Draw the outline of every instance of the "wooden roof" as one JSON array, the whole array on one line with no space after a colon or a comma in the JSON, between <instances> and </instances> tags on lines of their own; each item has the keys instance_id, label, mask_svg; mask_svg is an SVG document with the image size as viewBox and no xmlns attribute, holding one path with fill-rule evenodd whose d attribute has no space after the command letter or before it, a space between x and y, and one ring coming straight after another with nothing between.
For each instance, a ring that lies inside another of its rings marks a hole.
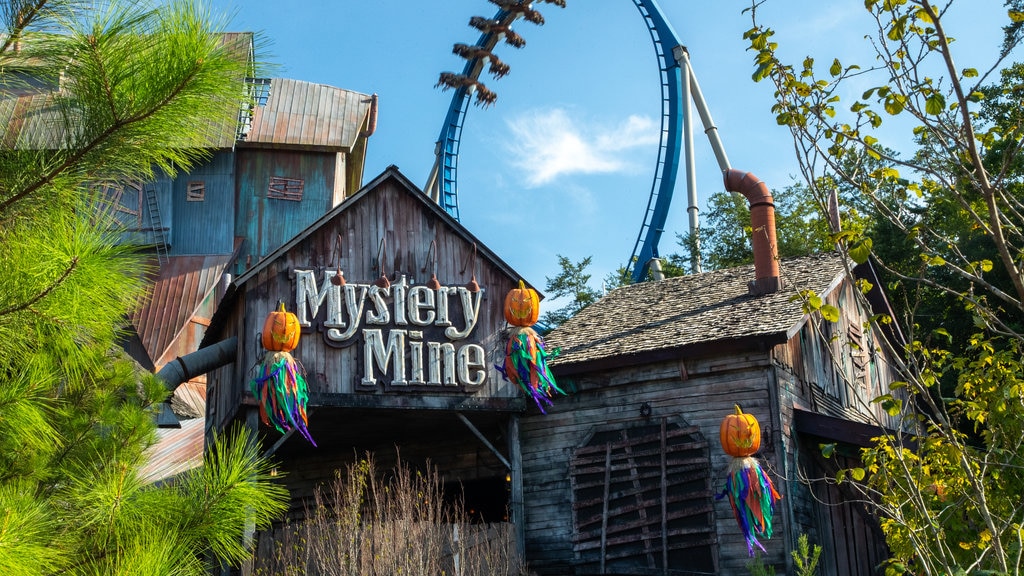
<instances>
[{"instance_id":1,"label":"wooden roof","mask_svg":"<svg viewBox=\"0 0 1024 576\"><path fill-rule=\"evenodd\" d=\"M677 350L691 346L757 339L773 344L783 342L797 332L805 318L800 302L792 299L800 290L809 289L822 296L838 286L843 276L842 262L838 254L825 254L780 261L781 273L785 287L779 292L762 296L751 296L746 284L755 278L753 265L626 286L614 290L550 333L547 338L549 348L559 347L562 352L550 363L557 368L612 359L624 363L640 362L658 352Z\"/></svg>"},{"instance_id":2,"label":"wooden roof","mask_svg":"<svg viewBox=\"0 0 1024 576\"><path fill-rule=\"evenodd\" d=\"M188 324L205 298L215 289L225 268L234 255L172 256L160 269L152 285L148 300L134 311L131 320L149 357L154 364L160 361L161 357L179 334Z\"/></svg>"},{"instance_id":3,"label":"wooden roof","mask_svg":"<svg viewBox=\"0 0 1024 576\"><path fill-rule=\"evenodd\" d=\"M270 80L269 95L265 104L254 107L252 124L243 142L250 145L287 146L299 146L314 149L339 149L350 150L355 144L369 114L371 96L325 85L289 79L275 78Z\"/></svg>"}]
</instances>

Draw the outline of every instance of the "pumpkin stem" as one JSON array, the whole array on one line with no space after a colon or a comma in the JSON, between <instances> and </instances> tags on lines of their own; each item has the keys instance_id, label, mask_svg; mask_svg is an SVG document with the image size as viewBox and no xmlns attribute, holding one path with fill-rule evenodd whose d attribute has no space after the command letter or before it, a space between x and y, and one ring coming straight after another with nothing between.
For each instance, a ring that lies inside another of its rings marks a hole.
<instances>
[{"instance_id":1,"label":"pumpkin stem","mask_svg":"<svg viewBox=\"0 0 1024 576\"><path fill-rule=\"evenodd\" d=\"M738 415L742 415L743 414L739 405L738 404L734 404L735 409L735 413Z\"/></svg>"},{"instance_id":2,"label":"pumpkin stem","mask_svg":"<svg viewBox=\"0 0 1024 576\"><path fill-rule=\"evenodd\" d=\"M519 286L518 286L520 290L524 290L525 289L525 285L523 280L521 278L519 281Z\"/></svg>"},{"instance_id":3,"label":"pumpkin stem","mask_svg":"<svg viewBox=\"0 0 1024 576\"><path fill-rule=\"evenodd\" d=\"M278 311L281 312L286 312L285 304L284 304L283 300L279 300L279 306Z\"/></svg>"}]
</instances>

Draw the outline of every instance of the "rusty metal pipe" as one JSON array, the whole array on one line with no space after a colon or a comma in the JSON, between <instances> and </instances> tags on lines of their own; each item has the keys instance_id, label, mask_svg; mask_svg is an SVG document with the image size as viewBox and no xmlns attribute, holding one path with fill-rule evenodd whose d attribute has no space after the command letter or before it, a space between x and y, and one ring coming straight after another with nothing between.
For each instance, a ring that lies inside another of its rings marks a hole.
<instances>
[{"instance_id":1,"label":"rusty metal pipe","mask_svg":"<svg viewBox=\"0 0 1024 576\"><path fill-rule=\"evenodd\" d=\"M755 269L755 280L748 285L751 293L759 295L776 292L782 287L778 263L777 242L774 203L770 190L767 185L752 173L731 169L725 172L725 187L727 191L738 193L746 198L750 206L752 235Z\"/></svg>"}]
</instances>

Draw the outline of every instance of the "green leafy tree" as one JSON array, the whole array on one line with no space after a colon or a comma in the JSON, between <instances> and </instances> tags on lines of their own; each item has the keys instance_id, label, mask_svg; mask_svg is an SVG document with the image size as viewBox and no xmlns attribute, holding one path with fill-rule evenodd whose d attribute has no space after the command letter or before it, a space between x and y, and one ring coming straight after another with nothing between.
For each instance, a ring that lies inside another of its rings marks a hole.
<instances>
[{"instance_id":1,"label":"green leafy tree","mask_svg":"<svg viewBox=\"0 0 1024 576\"><path fill-rule=\"evenodd\" d=\"M877 511L893 555L886 571L922 574L1020 573L1024 519L1024 433L1019 426L1024 410L1024 371L1020 359L1024 344L1020 321L1024 320L1024 220L1020 192L1021 101L1019 71L1005 60L1021 40L1024 1L1009 0L1001 50L990 62L961 62L943 21L955 3L926 0L867 0L864 4L876 26L868 33L876 58L869 69L828 57L822 66L811 56L794 66L779 59L773 31L759 20L756 1L749 9L754 25L745 35L755 56L754 79L774 84L776 121L791 130L803 179L818 205L823 205L833 181L856 191L872 208L873 221L864 230L846 226L832 238L856 263L871 260L884 271L890 293L896 296L896 315L873 318L871 327L891 355L900 380L875 402L902 424L900 432L882 435L875 446L862 453L863 466L842 473ZM892 126L889 135L905 127L918 145L911 155L896 155L882 144L883 129ZM907 342L888 339L882 322L897 322ZM852 101L845 101L851 84L871 86Z\"/></svg>"},{"instance_id":2,"label":"green leafy tree","mask_svg":"<svg viewBox=\"0 0 1024 576\"><path fill-rule=\"evenodd\" d=\"M555 277L547 277L545 291L552 298L568 298L568 303L555 310L545 312L541 321L551 327L556 327L601 297L601 293L588 285L592 276L586 272L593 258L589 256L575 263L565 256L558 255L560 271Z\"/></svg>"},{"instance_id":3,"label":"green leafy tree","mask_svg":"<svg viewBox=\"0 0 1024 576\"><path fill-rule=\"evenodd\" d=\"M212 562L241 562L248 554L244 537L253 526L262 526L283 509L286 493L271 481L254 439L240 432L213 444L202 467L165 486L144 484L139 474L146 449L154 440L153 407L167 395L162 385L127 359L116 346L128 312L142 297L144 265L135 248L121 244L113 212L94 191L103 184L152 179L157 169L169 174L193 165L204 156L199 145L211 123L235 123L248 62L219 41L210 15L200 4L183 0L153 6L142 2L97 3L11 0L0 4L0 107L19 110L22 120L8 124L0 148L0 573L14 575L203 574Z\"/></svg>"},{"instance_id":4,"label":"green leafy tree","mask_svg":"<svg viewBox=\"0 0 1024 576\"><path fill-rule=\"evenodd\" d=\"M699 251L702 270L717 270L753 263L753 254L750 239L752 234L748 201L740 195L726 192L718 192L711 195L708 201L708 209L702 216L703 221L698 231L699 245L690 234L677 234L677 241L683 252L668 255L663 266L667 277L695 272L692 263L695 251ZM834 250L835 244L829 222L827 205L818 205L815 197L805 185L795 184L773 192L776 216L778 253L781 258L800 256ZM863 207L850 202L843 202L837 216L851 227L862 229L868 221ZM849 190L835 184L830 188L835 189L837 196L846 199L852 196Z\"/></svg>"}]
</instances>

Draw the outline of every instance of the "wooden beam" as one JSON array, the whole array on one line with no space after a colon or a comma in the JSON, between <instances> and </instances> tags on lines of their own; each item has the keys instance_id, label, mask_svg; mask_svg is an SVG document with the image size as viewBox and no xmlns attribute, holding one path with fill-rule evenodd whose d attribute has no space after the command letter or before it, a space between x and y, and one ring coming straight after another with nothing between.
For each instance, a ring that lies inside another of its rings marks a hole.
<instances>
[{"instance_id":1,"label":"wooden beam","mask_svg":"<svg viewBox=\"0 0 1024 576\"><path fill-rule=\"evenodd\" d=\"M897 435L896 431L886 429L879 426L835 417L794 408L794 425L798 432L860 447L870 447L874 445L872 438L889 435ZM907 435L903 435L903 440L907 448L916 449L916 444Z\"/></svg>"},{"instance_id":2,"label":"wooden beam","mask_svg":"<svg viewBox=\"0 0 1024 576\"><path fill-rule=\"evenodd\" d=\"M606 444L604 486L602 519L600 549L600 572L605 574L605 562L607 550L607 532L610 484L611 462L611 448L610 444Z\"/></svg>"},{"instance_id":3,"label":"wooden beam","mask_svg":"<svg viewBox=\"0 0 1024 576\"><path fill-rule=\"evenodd\" d=\"M382 409L437 410L468 412L475 411L506 412L522 412L526 410L525 398L521 396L514 398L484 398L465 396L441 396L388 394L352 394L330 393L312 393L309 400L309 407L328 407ZM249 406L257 406L256 399L250 396L244 396L241 404Z\"/></svg>"},{"instance_id":4,"label":"wooden beam","mask_svg":"<svg viewBox=\"0 0 1024 576\"><path fill-rule=\"evenodd\" d=\"M456 411L456 415L471 432L493 453L506 468L508 470L512 470L512 465L483 434L465 415Z\"/></svg>"},{"instance_id":5,"label":"wooden beam","mask_svg":"<svg viewBox=\"0 0 1024 576\"><path fill-rule=\"evenodd\" d=\"M510 475L510 506L511 518L514 525L517 550L520 559L525 559L525 517L523 471L522 455L521 451L519 421L520 415L514 414L509 417L508 434L508 448L511 460Z\"/></svg>"}]
</instances>

